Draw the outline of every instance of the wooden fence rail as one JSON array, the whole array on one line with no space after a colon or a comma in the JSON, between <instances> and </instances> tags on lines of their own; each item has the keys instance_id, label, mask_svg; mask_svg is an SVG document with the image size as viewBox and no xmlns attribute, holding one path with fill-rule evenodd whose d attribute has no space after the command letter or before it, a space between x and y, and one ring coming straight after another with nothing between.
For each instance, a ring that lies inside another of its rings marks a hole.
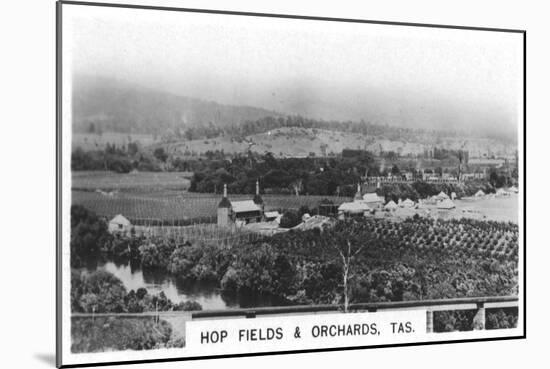
<instances>
[{"instance_id":1,"label":"wooden fence rail","mask_svg":"<svg viewBox=\"0 0 550 369\"><path fill-rule=\"evenodd\" d=\"M433 332L433 311L476 310L476 314L474 318L474 329L485 329L485 310L490 309L518 307L518 296L499 296L497 297L481 297L427 300L388 302L362 303L349 304L349 311L363 311L374 312L382 310L386 311L409 310L426 310L427 314L427 332ZM259 315L297 314L310 313L319 313L343 311L343 305L302 305L298 306L268 307L245 309L214 310L193 312L192 319L197 319L231 317L239 317L254 318Z\"/></svg>"},{"instance_id":2,"label":"wooden fence rail","mask_svg":"<svg viewBox=\"0 0 550 369\"><path fill-rule=\"evenodd\" d=\"M485 309L511 308L518 307L519 300L517 296L498 296L496 297L480 297L445 299L387 302L361 303L350 304L348 309L355 312L364 311L372 312L381 311L420 310L426 310L427 318L427 332L433 332L433 314L437 311L472 310L476 310L474 321L474 329L485 329ZM343 305L304 305L268 307L197 311L192 312L186 311L157 311L138 313L74 313L70 316L75 319L84 318L115 317L120 318L143 318L152 317L156 319L163 318L182 318L188 320L240 317L245 318L255 318L256 316L267 315L319 313L325 313L343 311Z\"/></svg>"}]
</instances>

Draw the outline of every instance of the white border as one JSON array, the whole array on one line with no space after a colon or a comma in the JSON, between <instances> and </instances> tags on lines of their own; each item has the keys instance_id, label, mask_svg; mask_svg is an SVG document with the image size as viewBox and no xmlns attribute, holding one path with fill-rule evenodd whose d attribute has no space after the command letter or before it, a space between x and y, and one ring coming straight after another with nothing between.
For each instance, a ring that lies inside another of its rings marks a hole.
<instances>
[{"instance_id":1,"label":"white border","mask_svg":"<svg viewBox=\"0 0 550 369\"><path fill-rule=\"evenodd\" d=\"M62 108L61 112L62 138L62 151L65 155L61 155L62 169L62 231L61 235L62 247L62 282L61 286L62 330L62 365L85 364L120 361L147 360L191 357L186 354L185 349L166 349L139 351L126 351L86 354L74 354L70 352L70 297L70 281L70 227L71 181L70 156L65 153L71 152L71 92L72 79L71 70L71 30L74 26L69 20L67 14L74 5L69 6L65 5L62 10L63 16L62 32L63 38L61 47L62 57ZM495 338L517 336L521 336L523 332L524 272L523 268L524 260L524 223L519 221L519 261L518 272L519 292L518 327L514 329L483 331L459 332L431 334L424 339L409 343ZM518 106L518 125L519 177L520 188L519 199L519 219L523 219L524 205L523 191L525 190L523 161L524 157L523 139L524 135L523 128L523 86L518 86L519 97ZM128 4L186 7L182 2L174 1L165 1L161 4L135 0L123 1L114 0L108 2ZM516 33L509 36L520 37L521 41L518 45L520 56L523 52L523 34ZM362 26L380 26L363 22ZM389 25L383 27L405 27L409 26L393 26ZM519 72L523 77L523 68ZM456 31L451 28L447 31ZM464 33L468 30L459 30Z\"/></svg>"}]
</instances>

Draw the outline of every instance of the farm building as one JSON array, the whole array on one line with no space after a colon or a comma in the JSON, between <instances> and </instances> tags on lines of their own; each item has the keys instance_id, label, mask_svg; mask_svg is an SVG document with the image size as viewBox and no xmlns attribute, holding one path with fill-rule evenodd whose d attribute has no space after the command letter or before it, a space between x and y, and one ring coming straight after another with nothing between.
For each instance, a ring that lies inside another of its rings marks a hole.
<instances>
[{"instance_id":1,"label":"farm building","mask_svg":"<svg viewBox=\"0 0 550 369\"><path fill-rule=\"evenodd\" d=\"M125 217L121 214L119 214L109 221L108 226L108 231L111 233L125 233L130 231L132 225L130 221Z\"/></svg>"},{"instance_id":2,"label":"farm building","mask_svg":"<svg viewBox=\"0 0 550 369\"><path fill-rule=\"evenodd\" d=\"M275 221L278 223L279 223L282 216L278 211L268 211L263 213L266 221Z\"/></svg>"},{"instance_id":3,"label":"farm building","mask_svg":"<svg viewBox=\"0 0 550 369\"><path fill-rule=\"evenodd\" d=\"M446 210L455 208L455 204L449 199L447 198L438 203L437 206L438 209L442 209Z\"/></svg>"},{"instance_id":4,"label":"farm building","mask_svg":"<svg viewBox=\"0 0 550 369\"><path fill-rule=\"evenodd\" d=\"M393 200L390 200L384 207L385 210L389 210L390 211L395 210L399 207L398 206Z\"/></svg>"},{"instance_id":5,"label":"farm building","mask_svg":"<svg viewBox=\"0 0 550 369\"><path fill-rule=\"evenodd\" d=\"M415 206L415 205L414 201L411 200L407 198L407 199L399 203L399 206L405 208L411 208Z\"/></svg>"},{"instance_id":6,"label":"farm building","mask_svg":"<svg viewBox=\"0 0 550 369\"><path fill-rule=\"evenodd\" d=\"M344 218L356 216L363 216L366 212L370 212L371 208L363 198L361 195L360 184L357 187L357 192L354 198L354 201L350 202L345 202L341 204L338 208L338 214L339 218Z\"/></svg>"},{"instance_id":7,"label":"farm building","mask_svg":"<svg viewBox=\"0 0 550 369\"><path fill-rule=\"evenodd\" d=\"M484 190L483 192L481 189L477 191L474 196L476 197L480 197L485 196Z\"/></svg>"},{"instance_id":8,"label":"farm building","mask_svg":"<svg viewBox=\"0 0 550 369\"><path fill-rule=\"evenodd\" d=\"M436 196L438 200L442 200L449 199L449 196L445 193L442 191Z\"/></svg>"},{"instance_id":9,"label":"farm building","mask_svg":"<svg viewBox=\"0 0 550 369\"><path fill-rule=\"evenodd\" d=\"M507 191L502 188L501 188L496 191L496 196L500 196L498 197L505 196L510 196L510 192Z\"/></svg>"},{"instance_id":10,"label":"farm building","mask_svg":"<svg viewBox=\"0 0 550 369\"><path fill-rule=\"evenodd\" d=\"M225 184L223 197L218 206L217 217L217 224L221 226L227 226L235 224L240 225L257 222L260 222L264 220L264 204L259 192L259 185L257 181L256 186L256 193L253 200L244 200L231 202L227 196L227 187Z\"/></svg>"},{"instance_id":11,"label":"farm building","mask_svg":"<svg viewBox=\"0 0 550 369\"><path fill-rule=\"evenodd\" d=\"M338 208L338 213L340 218L352 217L355 216L363 216L367 212L372 209L362 200L358 200L360 201L346 202L341 204Z\"/></svg>"},{"instance_id":12,"label":"farm building","mask_svg":"<svg viewBox=\"0 0 550 369\"><path fill-rule=\"evenodd\" d=\"M384 198L380 196L379 196L374 192L372 193L367 193L363 195L363 201L371 208L380 208L383 206L384 202Z\"/></svg>"}]
</instances>

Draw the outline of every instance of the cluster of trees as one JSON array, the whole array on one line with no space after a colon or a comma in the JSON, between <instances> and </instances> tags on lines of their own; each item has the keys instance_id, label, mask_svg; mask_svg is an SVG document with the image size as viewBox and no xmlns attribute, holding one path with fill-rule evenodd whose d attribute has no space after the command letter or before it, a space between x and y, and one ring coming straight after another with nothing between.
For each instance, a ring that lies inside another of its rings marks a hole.
<instances>
[{"instance_id":1,"label":"cluster of trees","mask_svg":"<svg viewBox=\"0 0 550 369\"><path fill-rule=\"evenodd\" d=\"M112 237L108 231L107 226L104 220L100 218L94 213L82 206L76 205L72 205L71 210L70 263L72 267L80 267L86 265L87 262L97 259L100 254L101 248L106 244L111 241Z\"/></svg>"},{"instance_id":2,"label":"cluster of trees","mask_svg":"<svg viewBox=\"0 0 550 369\"><path fill-rule=\"evenodd\" d=\"M71 323L71 352L76 353L85 353L109 351L138 350L144 350L164 348L181 347L185 347L185 341L183 338L174 336L171 324L164 320L156 322L152 319L135 318L135 319L107 317L98 317L94 319L73 319Z\"/></svg>"},{"instance_id":3,"label":"cluster of trees","mask_svg":"<svg viewBox=\"0 0 550 369\"><path fill-rule=\"evenodd\" d=\"M270 153L261 156L253 155L241 155L230 161L212 161L208 164L203 160L203 169L195 172L191 182L190 191L197 192L220 193L226 183L230 193L253 193L255 189L255 180L260 179L261 189L264 193L321 195L330 196L338 195L348 197L355 196L357 183L361 182L361 178L366 172L370 176L384 175L372 155L364 150L344 150L342 156L328 159L300 158L277 159ZM388 201L408 198L416 200L435 195L442 191L448 194L454 192L458 197L471 196L481 189L486 193L494 193L495 189L509 182L503 174L492 174L489 182L482 180L459 183L430 183L422 181L411 183L388 183L376 191ZM400 171L396 164L386 170L398 176Z\"/></svg>"},{"instance_id":4,"label":"cluster of trees","mask_svg":"<svg viewBox=\"0 0 550 369\"><path fill-rule=\"evenodd\" d=\"M301 128L318 129L361 134L372 136L381 136L393 140L403 140L416 141L419 136L429 134L441 137L459 134L457 131L448 132L431 130L405 128L367 122L363 120L357 121L337 121L308 118L298 115L288 116L268 116L258 119L252 120L248 120L240 124L231 125L221 128L212 124L186 129L181 136L188 140L210 138L225 135L237 138L265 132L280 128Z\"/></svg>"},{"instance_id":5,"label":"cluster of trees","mask_svg":"<svg viewBox=\"0 0 550 369\"><path fill-rule=\"evenodd\" d=\"M493 187L497 188L501 188L507 186L511 186L517 184L518 178L518 174L517 169L513 170L511 174L495 169L491 169L489 175L489 182Z\"/></svg>"},{"instance_id":6,"label":"cluster of trees","mask_svg":"<svg viewBox=\"0 0 550 369\"><path fill-rule=\"evenodd\" d=\"M121 313L125 312L134 313L138 313L146 311L157 311L198 310L202 309L201 305L195 301L187 301L178 303L174 303L166 297L163 291L155 295L149 294L145 288L140 288L136 291L132 290L128 292L120 279L108 272L103 270L99 270L90 273L73 270L71 274L71 309L73 312L90 313Z\"/></svg>"},{"instance_id":7,"label":"cluster of trees","mask_svg":"<svg viewBox=\"0 0 550 369\"><path fill-rule=\"evenodd\" d=\"M480 189L487 193L495 193L496 189L492 184L485 181L472 181L460 183L433 183L418 181L411 183L393 183L385 184L376 190L377 194L384 197L386 201L392 200L396 202L400 199L404 199L409 198L414 201L418 201L418 199L424 199L438 194L443 192L449 195L454 192L458 198L472 196Z\"/></svg>"},{"instance_id":8,"label":"cluster of trees","mask_svg":"<svg viewBox=\"0 0 550 369\"><path fill-rule=\"evenodd\" d=\"M163 170L163 164L166 160L168 156L162 148L156 149L152 155L141 150L136 143L132 143L122 146L117 146L113 144L107 144L103 150L98 150L86 151L79 147L72 152L71 159L71 169L75 171L90 170L100 170L111 171L119 173L128 173L134 169L142 171L154 172Z\"/></svg>"},{"instance_id":9,"label":"cluster of trees","mask_svg":"<svg viewBox=\"0 0 550 369\"><path fill-rule=\"evenodd\" d=\"M234 158L230 161L214 161L205 169L195 172L191 182L190 191L199 192L221 192L225 183L230 193L254 193L256 180L260 179L262 191L266 193L353 196L356 190L356 185L361 181L361 177L370 169L377 167L373 156L364 150L362 155L349 157L336 157L327 159L305 158L295 158L277 159L270 152L263 155L241 155Z\"/></svg>"}]
</instances>

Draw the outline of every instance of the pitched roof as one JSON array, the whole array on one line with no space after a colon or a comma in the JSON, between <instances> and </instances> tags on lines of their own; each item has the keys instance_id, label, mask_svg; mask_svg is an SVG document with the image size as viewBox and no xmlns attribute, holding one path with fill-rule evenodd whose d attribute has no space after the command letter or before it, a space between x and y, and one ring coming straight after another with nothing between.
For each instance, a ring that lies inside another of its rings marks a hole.
<instances>
[{"instance_id":1,"label":"pitched roof","mask_svg":"<svg viewBox=\"0 0 550 369\"><path fill-rule=\"evenodd\" d=\"M383 199L375 193L367 193L363 195L363 200L367 202L383 202Z\"/></svg>"},{"instance_id":2,"label":"pitched roof","mask_svg":"<svg viewBox=\"0 0 550 369\"><path fill-rule=\"evenodd\" d=\"M263 204L263 200L261 196L258 194L256 194L253 199L253 201L254 203L259 205Z\"/></svg>"},{"instance_id":3,"label":"pitched roof","mask_svg":"<svg viewBox=\"0 0 550 369\"><path fill-rule=\"evenodd\" d=\"M386 209L396 209L398 207L396 203L392 200L388 202L384 207Z\"/></svg>"},{"instance_id":4,"label":"pitched roof","mask_svg":"<svg viewBox=\"0 0 550 369\"><path fill-rule=\"evenodd\" d=\"M228 199L227 197L223 197L219 204L218 203L218 208L231 208L231 203Z\"/></svg>"},{"instance_id":5,"label":"pitched roof","mask_svg":"<svg viewBox=\"0 0 550 369\"><path fill-rule=\"evenodd\" d=\"M356 201L352 202L347 202L343 203L338 207L338 211L353 213L359 213L367 211L371 210L370 209L370 207L363 201Z\"/></svg>"},{"instance_id":6,"label":"pitched roof","mask_svg":"<svg viewBox=\"0 0 550 369\"><path fill-rule=\"evenodd\" d=\"M449 199L449 196L445 193L442 191L437 195L437 198L442 199Z\"/></svg>"},{"instance_id":7,"label":"pitched roof","mask_svg":"<svg viewBox=\"0 0 550 369\"><path fill-rule=\"evenodd\" d=\"M483 196L485 195L484 191L482 191L481 189L479 190L475 193L475 196L480 197L478 196Z\"/></svg>"},{"instance_id":8,"label":"pitched roof","mask_svg":"<svg viewBox=\"0 0 550 369\"><path fill-rule=\"evenodd\" d=\"M408 198L402 202L401 203L400 205L403 207L413 207L415 205L414 201L413 201Z\"/></svg>"},{"instance_id":9,"label":"pitched roof","mask_svg":"<svg viewBox=\"0 0 550 369\"><path fill-rule=\"evenodd\" d=\"M314 215L309 218L293 228L299 230L308 230L312 229L317 228L322 230L325 227L329 227L334 224L334 220L329 217L317 215Z\"/></svg>"},{"instance_id":10,"label":"pitched roof","mask_svg":"<svg viewBox=\"0 0 550 369\"><path fill-rule=\"evenodd\" d=\"M120 224L126 226L132 225L131 224L131 222L125 217L121 214L117 214L109 223Z\"/></svg>"},{"instance_id":11,"label":"pitched roof","mask_svg":"<svg viewBox=\"0 0 550 369\"><path fill-rule=\"evenodd\" d=\"M261 208L256 204L255 204L253 200L245 200L243 201L234 201L232 204L233 211L237 213L242 212L261 211Z\"/></svg>"}]
</instances>

